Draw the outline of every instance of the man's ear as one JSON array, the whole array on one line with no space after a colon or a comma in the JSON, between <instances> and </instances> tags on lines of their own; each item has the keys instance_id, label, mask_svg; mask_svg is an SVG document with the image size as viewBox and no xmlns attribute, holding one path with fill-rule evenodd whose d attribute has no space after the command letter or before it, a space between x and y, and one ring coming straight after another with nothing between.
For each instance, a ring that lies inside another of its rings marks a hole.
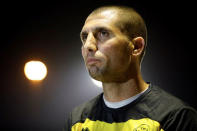
<instances>
[{"instance_id":1,"label":"man's ear","mask_svg":"<svg viewBox=\"0 0 197 131\"><path fill-rule=\"evenodd\" d=\"M134 46L133 53L131 53L135 56L139 56L143 51L145 46L145 42L143 38L144 37L137 37L133 39L132 42Z\"/></svg>"}]
</instances>

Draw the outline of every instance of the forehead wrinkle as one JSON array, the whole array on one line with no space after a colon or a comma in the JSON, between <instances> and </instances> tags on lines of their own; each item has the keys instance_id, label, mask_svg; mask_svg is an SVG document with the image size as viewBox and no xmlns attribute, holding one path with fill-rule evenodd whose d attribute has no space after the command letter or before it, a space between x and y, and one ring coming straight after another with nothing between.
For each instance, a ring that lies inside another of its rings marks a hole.
<instances>
[{"instance_id":1,"label":"forehead wrinkle","mask_svg":"<svg viewBox=\"0 0 197 131\"><path fill-rule=\"evenodd\" d=\"M86 23L93 20L105 19L107 17L101 16L90 16L86 19L85 23Z\"/></svg>"},{"instance_id":2,"label":"forehead wrinkle","mask_svg":"<svg viewBox=\"0 0 197 131\"><path fill-rule=\"evenodd\" d=\"M106 21L113 21L113 19L117 18L114 16L118 16L114 14L112 15L106 15L108 16L104 15L98 14L97 15L89 16L88 17L85 22L86 23L93 20L98 20L96 21L101 20L108 22Z\"/></svg>"}]
</instances>

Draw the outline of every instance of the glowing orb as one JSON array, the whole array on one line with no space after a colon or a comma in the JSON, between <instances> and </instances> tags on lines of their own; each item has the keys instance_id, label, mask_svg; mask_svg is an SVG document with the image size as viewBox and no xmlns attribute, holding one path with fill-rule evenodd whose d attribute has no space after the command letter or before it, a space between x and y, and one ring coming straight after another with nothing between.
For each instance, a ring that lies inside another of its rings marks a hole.
<instances>
[{"instance_id":1,"label":"glowing orb","mask_svg":"<svg viewBox=\"0 0 197 131\"><path fill-rule=\"evenodd\" d=\"M91 79L92 81L96 86L101 88L102 86L102 82L96 80L92 78Z\"/></svg>"},{"instance_id":2,"label":"glowing orb","mask_svg":"<svg viewBox=\"0 0 197 131\"><path fill-rule=\"evenodd\" d=\"M43 63L39 61L30 61L26 63L24 68L24 72L26 77L31 80L42 80L46 77L47 73L47 69L44 63Z\"/></svg>"}]
</instances>

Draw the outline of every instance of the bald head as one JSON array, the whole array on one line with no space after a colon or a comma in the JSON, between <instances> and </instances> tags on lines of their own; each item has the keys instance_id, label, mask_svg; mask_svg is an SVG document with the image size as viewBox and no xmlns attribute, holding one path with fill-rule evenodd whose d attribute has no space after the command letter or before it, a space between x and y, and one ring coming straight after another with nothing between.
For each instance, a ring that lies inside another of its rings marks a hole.
<instances>
[{"instance_id":1,"label":"bald head","mask_svg":"<svg viewBox=\"0 0 197 131\"><path fill-rule=\"evenodd\" d=\"M145 23L142 17L132 8L124 6L106 6L95 9L91 14L90 14L86 20L86 22L92 19L94 19L94 16L97 16L97 19L99 15L101 17L105 16L110 17L116 16L117 17L113 17L116 19L114 24L115 24L116 28L117 26L121 32L126 35L128 39L132 41L133 39L137 37L141 37L143 38L145 42L145 46L146 48L147 38L147 31ZM145 47L144 49L141 55L140 59L142 60L143 57L145 53Z\"/></svg>"}]
</instances>

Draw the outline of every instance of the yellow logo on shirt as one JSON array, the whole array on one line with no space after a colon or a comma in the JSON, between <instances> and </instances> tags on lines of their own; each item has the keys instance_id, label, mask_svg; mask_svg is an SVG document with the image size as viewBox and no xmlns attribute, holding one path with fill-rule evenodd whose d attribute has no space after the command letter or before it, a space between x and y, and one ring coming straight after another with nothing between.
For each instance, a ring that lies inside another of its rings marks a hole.
<instances>
[{"instance_id":1,"label":"yellow logo on shirt","mask_svg":"<svg viewBox=\"0 0 197 131\"><path fill-rule=\"evenodd\" d=\"M150 129L149 125L143 124L138 127L133 130L135 131L150 131Z\"/></svg>"},{"instance_id":2,"label":"yellow logo on shirt","mask_svg":"<svg viewBox=\"0 0 197 131\"><path fill-rule=\"evenodd\" d=\"M125 122L113 123L109 123L97 120L95 121L93 121L87 118L84 123L77 123L72 126L72 131L163 131L165 130L161 129L160 124L156 121L152 120L148 118L146 118L135 120L131 119Z\"/></svg>"}]
</instances>

